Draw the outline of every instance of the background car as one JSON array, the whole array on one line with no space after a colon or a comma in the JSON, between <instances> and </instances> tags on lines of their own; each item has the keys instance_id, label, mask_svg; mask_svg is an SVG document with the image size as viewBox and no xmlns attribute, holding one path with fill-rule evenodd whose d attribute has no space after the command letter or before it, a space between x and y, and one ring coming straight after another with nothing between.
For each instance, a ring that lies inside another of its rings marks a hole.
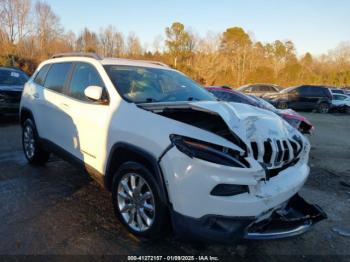
<instances>
[{"instance_id":1,"label":"background car","mask_svg":"<svg viewBox=\"0 0 350 262\"><path fill-rule=\"evenodd\" d=\"M350 95L350 86L346 86L342 87L342 90L344 90L344 92L346 95Z\"/></svg>"},{"instance_id":2,"label":"background car","mask_svg":"<svg viewBox=\"0 0 350 262\"><path fill-rule=\"evenodd\" d=\"M328 113L331 107L332 94L329 88L323 86L304 85L300 86L292 87L282 90L281 92L275 94L262 96L263 98L272 104L276 107L280 109L286 109L290 108L296 110L316 110L321 113Z\"/></svg>"},{"instance_id":3,"label":"background car","mask_svg":"<svg viewBox=\"0 0 350 262\"><path fill-rule=\"evenodd\" d=\"M279 91L283 89L279 86L271 84L251 84L240 87L236 90L243 93L254 95L257 96L261 96L269 94L278 93Z\"/></svg>"},{"instance_id":4,"label":"background car","mask_svg":"<svg viewBox=\"0 0 350 262\"><path fill-rule=\"evenodd\" d=\"M274 112L280 116L290 124L297 129L303 133L309 134L314 130L314 126L308 120L308 119L302 116L293 110L289 109L283 110L276 109L274 106L263 99L255 96L249 96L228 88L219 86L211 86L206 89L213 94L218 98L225 101L241 103L248 104L254 106Z\"/></svg>"},{"instance_id":5,"label":"background car","mask_svg":"<svg viewBox=\"0 0 350 262\"><path fill-rule=\"evenodd\" d=\"M332 94L346 94L346 91L343 89L331 89Z\"/></svg>"},{"instance_id":6,"label":"background car","mask_svg":"<svg viewBox=\"0 0 350 262\"><path fill-rule=\"evenodd\" d=\"M25 73L18 69L5 67L0 67L0 114L9 113L18 113L21 96L24 86L28 79L28 77Z\"/></svg>"},{"instance_id":7,"label":"background car","mask_svg":"<svg viewBox=\"0 0 350 262\"><path fill-rule=\"evenodd\" d=\"M350 113L350 96L342 94L333 94L332 105L332 110L343 112Z\"/></svg>"}]
</instances>

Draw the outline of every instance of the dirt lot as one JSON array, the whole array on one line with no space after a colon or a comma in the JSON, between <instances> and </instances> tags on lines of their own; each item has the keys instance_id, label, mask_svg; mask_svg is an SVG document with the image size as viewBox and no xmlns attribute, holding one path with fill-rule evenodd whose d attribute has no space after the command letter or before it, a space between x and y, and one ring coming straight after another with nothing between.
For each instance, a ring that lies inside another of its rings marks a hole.
<instances>
[{"instance_id":1,"label":"dirt lot","mask_svg":"<svg viewBox=\"0 0 350 262\"><path fill-rule=\"evenodd\" d=\"M110 200L111 196L79 170L62 160L54 158L45 167L37 168L27 165L21 150L20 137L20 128L14 119L0 119L0 255L19 254L86 254L101 255L105 254L118 255L186 255L236 256L240 258L248 257L265 258L267 262L285 255L294 255L302 259L310 255L321 255L324 260L330 255L338 255L337 260L350 260L350 236L344 236L335 231L340 228L342 234L350 234L350 188L346 183L350 184L350 116L346 115L304 113L316 126L316 134L310 137L312 146L311 157L311 175L301 194L307 199L320 205L328 213L329 219L321 222L309 232L301 236L277 241L251 241L225 246L219 245L197 246L179 241L171 237L159 243L141 243L131 237L119 224L114 217Z\"/></svg>"}]
</instances>

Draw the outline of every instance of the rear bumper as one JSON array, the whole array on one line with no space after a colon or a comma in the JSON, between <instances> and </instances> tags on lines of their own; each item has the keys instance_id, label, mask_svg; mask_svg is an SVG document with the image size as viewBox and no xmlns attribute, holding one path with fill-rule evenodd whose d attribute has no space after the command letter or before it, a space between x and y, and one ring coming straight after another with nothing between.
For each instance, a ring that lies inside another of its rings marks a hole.
<instances>
[{"instance_id":1,"label":"rear bumper","mask_svg":"<svg viewBox=\"0 0 350 262\"><path fill-rule=\"evenodd\" d=\"M172 217L173 227L176 234L183 239L196 240L200 240L208 242L213 242L228 243L241 238L258 240L259 239L276 239L290 237L299 235L309 230L311 226L327 217L326 213L319 207L308 203L297 194L288 201L278 208L267 213L259 217L229 217L213 215L207 215L198 219L182 215L172 210Z\"/></svg>"}]
</instances>

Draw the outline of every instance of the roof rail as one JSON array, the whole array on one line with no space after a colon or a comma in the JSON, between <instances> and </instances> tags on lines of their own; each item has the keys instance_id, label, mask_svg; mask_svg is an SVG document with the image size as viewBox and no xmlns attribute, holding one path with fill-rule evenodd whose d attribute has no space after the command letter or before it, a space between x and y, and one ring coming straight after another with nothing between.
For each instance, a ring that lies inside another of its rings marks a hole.
<instances>
[{"instance_id":1,"label":"roof rail","mask_svg":"<svg viewBox=\"0 0 350 262\"><path fill-rule=\"evenodd\" d=\"M137 58L137 61L148 63L149 63L165 67L168 67L169 69L169 65L166 64L162 62L150 60L138 60Z\"/></svg>"},{"instance_id":2,"label":"roof rail","mask_svg":"<svg viewBox=\"0 0 350 262\"><path fill-rule=\"evenodd\" d=\"M93 58L97 60L102 60L102 58L100 56L95 53L87 52L70 52L66 53L61 53L55 54L50 58L55 58L72 57L86 57Z\"/></svg>"}]
</instances>

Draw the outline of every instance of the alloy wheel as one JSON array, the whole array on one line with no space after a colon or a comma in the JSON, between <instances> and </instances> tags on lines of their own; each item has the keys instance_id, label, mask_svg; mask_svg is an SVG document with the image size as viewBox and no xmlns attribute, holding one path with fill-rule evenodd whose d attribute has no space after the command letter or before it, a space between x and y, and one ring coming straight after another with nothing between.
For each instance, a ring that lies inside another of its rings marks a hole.
<instances>
[{"instance_id":1,"label":"alloy wheel","mask_svg":"<svg viewBox=\"0 0 350 262\"><path fill-rule=\"evenodd\" d=\"M133 173L126 173L119 182L118 187L118 198L117 196L118 207L124 221L130 228L138 232L143 232L149 229L152 225L154 221L155 217L155 203L154 196L150 187L144 178L137 174Z\"/></svg>"},{"instance_id":2,"label":"alloy wheel","mask_svg":"<svg viewBox=\"0 0 350 262\"><path fill-rule=\"evenodd\" d=\"M24 150L26 155L28 159L32 159L34 157L35 151L35 143L34 132L31 126L28 125L24 127L23 134L23 140Z\"/></svg>"},{"instance_id":3,"label":"alloy wheel","mask_svg":"<svg viewBox=\"0 0 350 262\"><path fill-rule=\"evenodd\" d=\"M326 104L321 104L319 107L320 114L321 113L328 113L329 109L329 106Z\"/></svg>"}]
</instances>

